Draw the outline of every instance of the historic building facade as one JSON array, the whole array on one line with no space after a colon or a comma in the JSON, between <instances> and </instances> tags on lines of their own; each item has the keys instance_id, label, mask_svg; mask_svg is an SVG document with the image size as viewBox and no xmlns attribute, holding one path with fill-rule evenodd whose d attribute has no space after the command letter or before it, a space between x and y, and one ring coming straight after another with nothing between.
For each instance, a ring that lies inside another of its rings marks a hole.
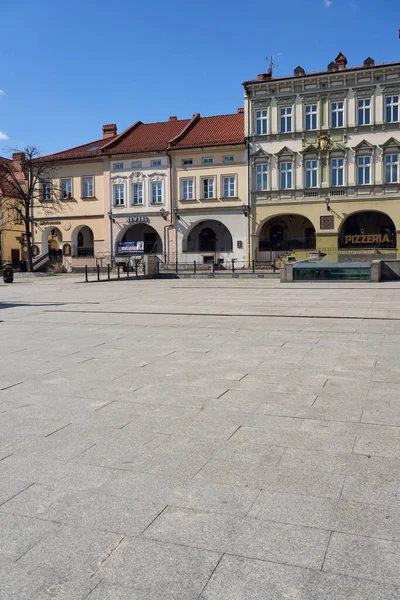
<instances>
[{"instance_id":1,"label":"historic building facade","mask_svg":"<svg viewBox=\"0 0 400 600\"><path fill-rule=\"evenodd\" d=\"M251 240L253 257L260 260L275 252L316 248L329 253L340 251L355 252L370 248L396 249L397 233L400 229L400 177L399 168L400 146L400 63L377 65L368 57L362 66L347 68L347 59L341 52L325 71L307 74L301 66L296 68L293 76L273 78L271 73L260 74L256 80L245 82L245 127L250 149L249 184L251 203Z\"/></svg>"},{"instance_id":2,"label":"historic building facade","mask_svg":"<svg viewBox=\"0 0 400 600\"><path fill-rule=\"evenodd\" d=\"M248 259L248 218L249 212L247 190L247 157L244 139L244 110L239 108L239 113L209 117L202 117L196 115L185 132L170 142L170 153L173 157L174 175L173 189L176 244L179 262L188 263L196 262L201 263L213 262L221 266L234 260L241 264Z\"/></svg>"},{"instance_id":3,"label":"historic building facade","mask_svg":"<svg viewBox=\"0 0 400 600\"><path fill-rule=\"evenodd\" d=\"M101 154L101 148L117 136L116 124L103 125L103 139L45 157L53 164L51 180L41 182L40 201L34 210L33 221L33 240L37 264L43 264L54 256L59 256L67 270L87 264L91 265L95 264L95 257L105 263L110 261L109 231L105 219L105 202L110 178L109 159Z\"/></svg>"},{"instance_id":4,"label":"historic building facade","mask_svg":"<svg viewBox=\"0 0 400 600\"><path fill-rule=\"evenodd\" d=\"M25 235L25 226L17 210L13 207L14 203L12 196L12 186L5 186L3 190L0 188L0 266L4 263L9 263L15 268L19 268L20 260L24 259ZM26 184L26 178L21 163L24 157L23 153L14 152L11 159L0 157L0 169L2 162L6 163L8 167L12 169L22 186Z\"/></svg>"}]
</instances>

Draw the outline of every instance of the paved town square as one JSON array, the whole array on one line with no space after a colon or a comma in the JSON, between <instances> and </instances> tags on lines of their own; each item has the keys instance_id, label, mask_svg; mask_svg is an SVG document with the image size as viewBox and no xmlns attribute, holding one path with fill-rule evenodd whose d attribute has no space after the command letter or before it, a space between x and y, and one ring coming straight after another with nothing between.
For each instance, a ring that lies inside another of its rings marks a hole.
<instances>
[{"instance_id":1,"label":"paved town square","mask_svg":"<svg viewBox=\"0 0 400 600\"><path fill-rule=\"evenodd\" d=\"M283 600L397 600L400 596L400 284L343 283L283 285L272 279L189 279L83 283L82 275L18 279L11 285L0 284L0 478L1 600Z\"/></svg>"}]
</instances>

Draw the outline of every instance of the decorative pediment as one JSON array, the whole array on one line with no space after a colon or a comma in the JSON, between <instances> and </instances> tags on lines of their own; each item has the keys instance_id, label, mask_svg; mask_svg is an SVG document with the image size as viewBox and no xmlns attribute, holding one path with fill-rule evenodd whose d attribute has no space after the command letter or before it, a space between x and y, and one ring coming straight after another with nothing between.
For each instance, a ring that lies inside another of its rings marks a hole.
<instances>
[{"instance_id":1,"label":"decorative pediment","mask_svg":"<svg viewBox=\"0 0 400 600\"><path fill-rule=\"evenodd\" d=\"M371 152L374 150L375 146L371 144L367 141L366 140L362 140L359 144L354 147L354 150L358 151L363 150L367 150Z\"/></svg>"},{"instance_id":2,"label":"decorative pediment","mask_svg":"<svg viewBox=\"0 0 400 600\"><path fill-rule=\"evenodd\" d=\"M331 152L337 152L346 153L348 148L345 145L338 142L333 142L330 149L328 150Z\"/></svg>"},{"instance_id":3,"label":"decorative pediment","mask_svg":"<svg viewBox=\"0 0 400 600\"><path fill-rule=\"evenodd\" d=\"M142 181L147 177L143 172L137 171L135 171L130 174L129 179L132 181Z\"/></svg>"},{"instance_id":4,"label":"decorative pediment","mask_svg":"<svg viewBox=\"0 0 400 600\"><path fill-rule=\"evenodd\" d=\"M290 106L294 104L295 102L295 98L297 98L293 95L291 96L287 96L279 98L277 98L277 105L280 106Z\"/></svg>"},{"instance_id":5,"label":"decorative pediment","mask_svg":"<svg viewBox=\"0 0 400 600\"><path fill-rule=\"evenodd\" d=\"M353 92L355 97L360 98L369 98L374 95L375 89L374 87L361 87L359 88L353 88Z\"/></svg>"},{"instance_id":6,"label":"decorative pediment","mask_svg":"<svg viewBox=\"0 0 400 600\"><path fill-rule=\"evenodd\" d=\"M390 149L388 148L399 149L400 147L400 142L394 138L392 137L383 144L381 144L381 147L384 149Z\"/></svg>"},{"instance_id":7,"label":"decorative pediment","mask_svg":"<svg viewBox=\"0 0 400 600\"><path fill-rule=\"evenodd\" d=\"M276 153L276 155L279 159L288 157L293 158L295 154L295 152L291 150L286 146L284 146L280 151Z\"/></svg>"},{"instance_id":8,"label":"decorative pediment","mask_svg":"<svg viewBox=\"0 0 400 600\"><path fill-rule=\"evenodd\" d=\"M399 84L394 85L394 84L390 85L381 86L382 91L386 94L384 95L393 94L399 94L400 92L400 88Z\"/></svg>"},{"instance_id":9,"label":"decorative pediment","mask_svg":"<svg viewBox=\"0 0 400 600\"><path fill-rule=\"evenodd\" d=\"M319 149L316 145L310 144L303 150L300 153L304 155L307 154L317 154Z\"/></svg>"},{"instance_id":10,"label":"decorative pediment","mask_svg":"<svg viewBox=\"0 0 400 600\"><path fill-rule=\"evenodd\" d=\"M162 181L165 179L166 175L165 173L159 173L156 172L149 175L148 176L148 177L151 182L155 182Z\"/></svg>"},{"instance_id":11,"label":"decorative pediment","mask_svg":"<svg viewBox=\"0 0 400 600\"><path fill-rule=\"evenodd\" d=\"M111 182L114 184L124 184L127 178L128 177L124 176L119 175L115 177L111 177Z\"/></svg>"},{"instance_id":12,"label":"decorative pediment","mask_svg":"<svg viewBox=\"0 0 400 600\"><path fill-rule=\"evenodd\" d=\"M259 160L269 161L270 155L267 153L261 148L251 156L254 161Z\"/></svg>"}]
</instances>

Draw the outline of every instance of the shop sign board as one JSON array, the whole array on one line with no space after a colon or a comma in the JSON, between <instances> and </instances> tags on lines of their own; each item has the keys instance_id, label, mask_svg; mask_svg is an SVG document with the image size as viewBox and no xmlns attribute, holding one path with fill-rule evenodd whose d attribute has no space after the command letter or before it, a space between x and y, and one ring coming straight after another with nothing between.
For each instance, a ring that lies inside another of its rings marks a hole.
<instances>
[{"instance_id":1,"label":"shop sign board","mask_svg":"<svg viewBox=\"0 0 400 600\"><path fill-rule=\"evenodd\" d=\"M388 234L368 234L366 235L362 234L357 235L345 235L344 240L345 244L357 244L390 243L391 240Z\"/></svg>"},{"instance_id":2,"label":"shop sign board","mask_svg":"<svg viewBox=\"0 0 400 600\"><path fill-rule=\"evenodd\" d=\"M144 252L144 242L142 241L136 241L134 242L120 242L118 245L118 254L126 254L130 255L135 254L143 254Z\"/></svg>"}]
</instances>

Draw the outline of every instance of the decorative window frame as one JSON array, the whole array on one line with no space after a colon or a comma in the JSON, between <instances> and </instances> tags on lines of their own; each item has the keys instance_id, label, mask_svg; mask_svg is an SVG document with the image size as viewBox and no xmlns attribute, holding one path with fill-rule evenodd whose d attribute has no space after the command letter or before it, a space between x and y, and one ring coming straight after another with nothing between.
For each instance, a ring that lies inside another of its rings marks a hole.
<instances>
[{"instance_id":1,"label":"decorative window frame","mask_svg":"<svg viewBox=\"0 0 400 600\"><path fill-rule=\"evenodd\" d=\"M252 166L252 177L255 184L251 186L254 188L254 193L258 194L262 194L271 191L272 187L271 185L272 181L271 170L271 155L267 153L262 149L260 149L251 156ZM268 164L267 190L257 190L257 173L256 166L259 164Z\"/></svg>"},{"instance_id":2,"label":"decorative window frame","mask_svg":"<svg viewBox=\"0 0 400 600\"><path fill-rule=\"evenodd\" d=\"M217 176L215 175L205 175L200 177L200 199L203 201L215 201L218 199L217 180ZM214 181L214 194L212 198L206 198L204 197L203 186L203 181L207 179L213 179Z\"/></svg>"},{"instance_id":3,"label":"decorative window frame","mask_svg":"<svg viewBox=\"0 0 400 600\"><path fill-rule=\"evenodd\" d=\"M179 195L180 201L187 202L196 201L196 177L192 177L188 176L189 177L183 177L179 178ZM185 199L183 196L183 182L190 180L191 180L193 185L193 198L189 199Z\"/></svg>"},{"instance_id":4,"label":"decorative window frame","mask_svg":"<svg viewBox=\"0 0 400 600\"><path fill-rule=\"evenodd\" d=\"M221 192L220 197L225 200L236 199L238 198L238 174L236 173L225 173L220 175L220 190ZM233 177L234 179L234 195L232 196L225 196L224 193L224 178L231 178Z\"/></svg>"},{"instance_id":5,"label":"decorative window frame","mask_svg":"<svg viewBox=\"0 0 400 600\"><path fill-rule=\"evenodd\" d=\"M254 102L252 108L252 135L256 137L264 138L266 136L271 134L271 99L267 99L262 102ZM257 134L257 120L256 113L261 110L267 110L267 132L264 134Z\"/></svg>"},{"instance_id":6,"label":"decorative window frame","mask_svg":"<svg viewBox=\"0 0 400 600\"><path fill-rule=\"evenodd\" d=\"M61 178L60 179L61 199L63 201L71 200L74 200L74 178L72 177L63 177ZM64 197L63 194L63 182L65 181L70 181L71 183L71 192L70 196Z\"/></svg>"},{"instance_id":7,"label":"decorative window frame","mask_svg":"<svg viewBox=\"0 0 400 600\"><path fill-rule=\"evenodd\" d=\"M146 177L142 172L136 171L131 173L129 177L129 207L142 207L146 205L147 196L146 189L145 181ZM142 184L142 204L134 204L133 201L132 186L135 184Z\"/></svg>"},{"instance_id":8,"label":"decorative window frame","mask_svg":"<svg viewBox=\"0 0 400 600\"><path fill-rule=\"evenodd\" d=\"M362 87L358 88L353 88L353 93L355 102L354 109L354 119L355 127L366 127L375 125L376 120L375 117L375 87ZM358 125L358 101L363 99L370 99L370 125Z\"/></svg>"},{"instance_id":9,"label":"decorative window frame","mask_svg":"<svg viewBox=\"0 0 400 600\"><path fill-rule=\"evenodd\" d=\"M301 103L302 111L302 130L306 135L313 132L321 130L321 98L320 94L308 95L300 94ZM317 127L314 131L313 129L309 130L306 129L306 105L317 105Z\"/></svg>"},{"instance_id":10,"label":"decorative window frame","mask_svg":"<svg viewBox=\"0 0 400 600\"><path fill-rule=\"evenodd\" d=\"M81 177L81 198L85 200L87 199L91 200L96 198L95 180L95 176L93 175L86 175ZM93 195L91 196L85 196L84 193L84 180L91 178L93 181Z\"/></svg>"},{"instance_id":11,"label":"decorative window frame","mask_svg":"<svg viewBox=\"0 0 400 600\"><path fill-rule=\"evenodd\" d=\"M166 176L165 173L157 173L157 172L148 176L148 204L151 206L161 206L166 204L166 191L165 180ZM162 183L162 202L156 202L158 203L153 202L152 195L152 183Z\"/></svg>"},{"instance_id":12,"label":"decorative window frame","mask_svg":"<svg viewBox=\"0 0 400 600\"><path fill-rule=\"evenodd\" d=\"M279 97L276 99L277 109L277 117L276 130L279 135L293 135L296 131L296 113L295 104L296 98L295 94L290 96ZM291 117L292 121L291 123L292 127L290 132L281 132L281 108L291 108Z\"/></svg>"},{"instance_id":13,"label":"decorative window frame","mask_svg":"<svg viewBox=\"0 0 400 600\"><path fill-rule=\"evenodd\" d=\"M386 126L398 125L400 122L400 85L387 85L385 86L381 86L382 94L382 123ZM388 122L386 120L386 98L389 96L393 96L395 95L399 96L399 117L398 121L394 121Z\"/></svg>"},{"instance_id":14,"label":"decorative window frame","mask_svg":"<svg viewBox=\"0 0 400 600\"><path fill-rule=\"evenodd\" d=\"M125 178L114 178L111 182L111 194L112 204L113 208L125 208L127 205L127 188ZM116 186L123 186L124 190L124 202L121 204L115 204L115 201L114 190Z\"/></svg>"},{"instance_id":15,"label":"decorative window frame","mask_svg":"<svg viewBox=\"0 0 400 600\"><path fill-rule=\"evenodd\" d=\"M328 128L330 129L339 130L347 128L348 124L348 117L347 119L348 111L348 90L329 94L327 98L328 102ZM343 123L342 127L332 127L332 103L336 102L343 102Z\"/></svg>"},{"instance_id":16,"label":"decorative window frame","mask_svg":"<svg viewBox=\"0 0 400 600\"><path fill-rule=\"evenodd\" d=\"M328 187L341 189L347 187L348 183L348 171L347 164L348 166L347 155L347 150L344 148L334 148L328 152L327 157L328 181ZM343 159L343 184L340 186L332 186L332 170L331 163L332 159Z\"/></svg>"},{"instance_id":17,"label":"decorative window frame","mask_svg":"<svg viewBox=\"0 0 400 600\"><path fill-rule=\"evenodd\" d=\"M386 181L386 161L385 156L392 154L397 154L399 157L399 164L400 162L400 142L392 137L381 145L382 150L381 163L381 180L384 185L400 185L400 163L398 169L398 182L388 183Z\"/></svg>"},{"instance_id":18,"label":"decorative window frame","mask_svg":"<svg viewBox=\"0 0 400 600\"><path fill-rule=\"evenodd\" d=\"M318 190L321 186L322 175L321 166L321 153L316 149L312 151L311 148L301 153L302 157L303 180L303 184L304 190ZM309 187L306 186L306 161L317 160L317 185Z\"/></svg>"},{"instance_id":19,"label":"decorative window frame","mask_svg":"<svg viewBox=\"0 0 400 600\"><path fill-rule=\"evenodd\" d=\"M296 155L297 153L291 150L285 145L276 155L277 161L277 171L278 175L277 188L282 193L289 193L294 192L297 188L297 179L296 174L297 170L296 159ZM292 188L281 189L281 164L285 162L292 162Z\"/></svg>"},{"instance_id":20,"label":"decorative window frame","mask_svg":"<svg viewBox=\"0 0 400 600\"><path fill-rule=\"evenodd\" d=\"M362 140L358 145L353 148L355 153L354 168L354 178L355 186L363 188L369 186L373 186L375 183L375 159L376 147L365 140ZM362 156L368 156L371 158L370 165L370 180L369 184L359 184L358 179L358 158Z\"/></svg>"}]
</instances>

